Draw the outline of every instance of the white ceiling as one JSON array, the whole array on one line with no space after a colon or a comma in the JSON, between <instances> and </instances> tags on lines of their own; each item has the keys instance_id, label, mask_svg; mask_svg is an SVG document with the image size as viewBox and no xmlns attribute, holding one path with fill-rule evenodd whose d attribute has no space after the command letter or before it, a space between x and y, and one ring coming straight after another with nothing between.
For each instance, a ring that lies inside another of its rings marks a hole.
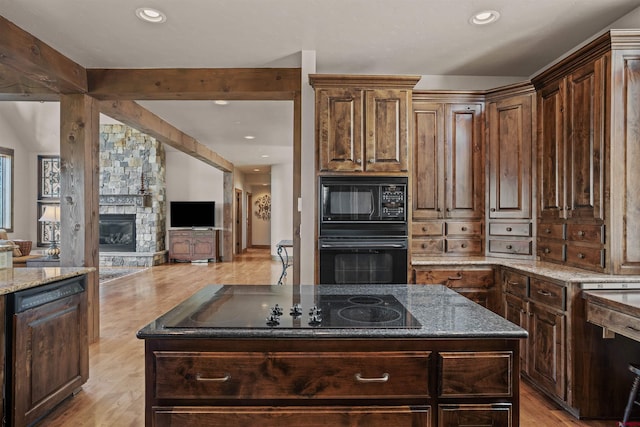
<instances>
[{"instance_id":1,"label":"white ceiling","mask_svg":"<svg viewBox=\"0 0 640 427\"><path fill-rule=\"evenodd\" d=\"M509 82L523 80L640 6L640 0L181 0L53 0L0 0L0 14L86 68L212 67L300 67L300 51L315 51L317 73L384 74L407 74L427 76L489 76ZM236 165L251 168L255 165L280 163L291 156L292 126L292 106L290 102L262 102L236 101L224 107L201 101L144 101L142 105L211 148ZM142 6L156 7L166 13L167 21L161 25L142 22L134 16L135 9ZM493 8L501 13L500 21L485 27L471 26L468 21L472 13ZM428 86L432 79L424 77L418 87ZM242 136L254 134L256 139L248 143ZM631 21L640 21L640 13L633 12ZM472 84L475 78L469 77L460 81ZM630 27L640 28L640 22L631 22ZM271 154L270 159L262 159L259 154Z\"/></svg>"}]
</instances>

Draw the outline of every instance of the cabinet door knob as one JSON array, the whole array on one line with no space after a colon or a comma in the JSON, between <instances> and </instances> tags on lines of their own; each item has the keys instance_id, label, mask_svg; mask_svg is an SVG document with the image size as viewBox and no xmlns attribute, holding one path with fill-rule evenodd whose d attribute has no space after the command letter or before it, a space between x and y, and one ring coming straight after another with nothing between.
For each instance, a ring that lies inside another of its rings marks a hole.
<instances>
[{"instance_id":1,"label":"cabinet door knob","mask_svg":"<svg viewBox=\"0 0 640 427\"><path fill-rule=\"evenodd\" d=\"M359 164L361 164L361 159L356 159L356 163Z\"/></svg>"},{"instance_id":2,"label":"cabinet door knob","mask_svg":"<svg viewBox=\"0 0 640 427\"><path fill-rule=\"evenodd\" d=\"M512 231L512 227L507 227L506 230L507 232L511 232Z\"/></svg>"},{"instance_id":3,"label":"cabinet door knob","mask_svg":"<svg viewBox=\"0 0 640 427\"><path fill-rule=\"evenodd\" d=\"M461 227L461 231L467 231L467 227L466 226L462 226L464 227Z\"/></svg>"},{"instance_id":4,"label":"cabinet door knob","mask_svg":"<svg viewBox=\"0 0 640 427\"><path fill-rule=\"evenodd\" d=\"M506 248L507 249L511 250L513 248L512 245L507 245Z\"/></svg>"},{"instance_id":5,"label":"cabinet door knob","mask_svg":"<svg viewBox=\"0 0 640 427\"><path fill-rule=\"evenodd\" d=\"M465 243L461 244L462 249L463 248L466 248L468 246L466 245L468 244Z\"/></svg>"},{"instance_id":6,"label":"cabinet door knob","mask_svg":"<svg viewBox=\"0 0 640 427\"><path fill-rule=\"evenodd\" d=\"M425 232L427 232L427 227L422 227L422 231Z\"/></svg>"},{"instance_id":7,"label":"cabinet door knob","mask_svg":"<svg viewBox=\"0 0 640 427\"><path fill-rule=\"evenodd\" d=\"M368 163L371 163L369 164L375 163L375 159L370 159L369 158Z\"/></svg>"},{"instance_id":8,"label":"cabinet door knob","mask_svg":"<svg viewBox=\"0 0 640 427\"><path fill-rule=\"evenodd\" d=\"M449 212L451 211L451 208L446 208L446 211Z\"/></svg>"},{"instance_id":9,"label":"cabinet door knob","mask_svg":"<svg viewBox=\"0 0 640 427\"><path fill-rule=\"evenodd\" d=\"M544 253L546 254L548 254L552 251L548 248L544 248Z\"/></svg>"},{"instance_id":10,"label":"cabinet door knob","mask_svg":"<svg viewBox=\"0 0 640 427\"><path fill-rule=\"evenodd\" d=\"M421 244L421 248L426 249L427 248L427 244L426 243L422 243L424 244Z\"/></svg>"},{"instance_id":11,"label":"cabinet door knob","mask_svg":"<svg viewBox=\"0 0 640 427\"><path fill-rule=\"evenodd\" d=\"M441 212L441 208L437 208L436 210L437 212Z\"/></svg>"},{"instance_id":12,"label":"cabinet door knob","mask_svg":"<svg viewBox=\"0 0 640 427\"><path fill-rule=\"evenodd\" d=\"M585 254L581 253L579 253L577 254L578 258L583 259L585 258Z\"/></svg>"},{"instance_id":13,"label":"cabinet door knob","mask_svg":"<svg viewBox=\"0 0 640 427\"><path fill-rule=\"evenodd\" d=\"M581 230L577 232L577 234L579 237L583 237L585 236L585 232Z\"/></svg>"},{"instance_id":14,"label":"cabinet door knob","mask_svg":"<svg viewBox=\"0 0 640 427\"><path fill-rule=\"evenodd\" d=\"M565 209L565 210L570 211L571 209L571 207L570 206L566 206Z\"/></svg>"},{"instance_id":15,"label":"cabinet door knob","mask_svg":"<svg viewBox=\"0 0 640 427\"><path fill-rule=\"evenodd\" d=\"M545 233L549 234L551 233L551 229L550 228L546 228L545 231Z\"/></svg>"},{"instance_id":16,"label":"cabinet door knob","mask_svg":"<svg viewBox=\"0 0 640 427\"><path fill-rule=\"evenodd\" d=\"M490 208L491 213L492 212L495 212L497 210L494 208Z\"/></svg>"}]
</instances>

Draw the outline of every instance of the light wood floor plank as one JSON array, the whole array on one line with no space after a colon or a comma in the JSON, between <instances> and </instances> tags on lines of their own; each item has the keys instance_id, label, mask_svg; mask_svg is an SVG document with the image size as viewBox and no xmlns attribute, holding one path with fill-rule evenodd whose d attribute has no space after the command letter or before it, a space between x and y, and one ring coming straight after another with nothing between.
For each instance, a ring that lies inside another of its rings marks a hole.
<instances>
[{"instance_id":1,"label":"light wood floor plank","mask_svg":"<svg viewBox=\"0 0 640 427\"><path fill-rule=\"evenodd\" d=\"M41 422L39 426L119 427L124 426L138 427L144 425L144 342L136 338L137 330L167 311L204 286L213 283L240 284L272 284L277 282L281 272L280 261L271 261L268 250L249 250L247 254L240 256L232 263L214 263L201 265L181 264L167 264L105 283L100 287L101 335L100 340L90 346L90 378L77 395L67 400ZM526 384L521 384L521 427L555 426L613 427L617 424L613 421L579 421L542 396Z\"/></svg>"}]
</instances>

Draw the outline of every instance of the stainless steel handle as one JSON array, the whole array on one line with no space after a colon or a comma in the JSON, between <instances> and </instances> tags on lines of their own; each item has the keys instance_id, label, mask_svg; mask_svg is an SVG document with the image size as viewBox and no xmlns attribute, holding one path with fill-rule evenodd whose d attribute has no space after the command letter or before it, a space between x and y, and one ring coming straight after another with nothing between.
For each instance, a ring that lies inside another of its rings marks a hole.
<instances>
[{"instance_id":1,"label":"stainless steel handle","mask_svg":"<svg viewBox=\"0 0 640 427\"><path fill-rule=\"evenodd\" d=\"M353 243L331 244L321 244L321 248L326 249L334 249L332 248L341 249L386 249L390 248L395 249L401 249L405 246L401 244L369 244L369 245L359 242L357 243Z\"/></svg>"},{"instance_id":2,"label":"stainless steel handle","mask_svg":"<svg viewBox=\"0 0 640 427\"><path fill-rule=\"evenodd\" d=\"M363 383L383 383L388 381L390 377L389 373L385 373L380 377L373 377L371 378L363 377L361 373L356 373L355 376L356 381Z\"/></svg>"},{"instance_id":3,"label":"stainless steel handle","mask_svg":"<svg viewBox=\"0 0 640 427\"><path fill-rule=\"evenodd\" d=\"M227 373L226 373L224 377L219 377L215 378L203 377L200 373L196 373L196 381L207 382L225 382L230 380L231 379L231 375Z\"/></svg>"}]
</instances>

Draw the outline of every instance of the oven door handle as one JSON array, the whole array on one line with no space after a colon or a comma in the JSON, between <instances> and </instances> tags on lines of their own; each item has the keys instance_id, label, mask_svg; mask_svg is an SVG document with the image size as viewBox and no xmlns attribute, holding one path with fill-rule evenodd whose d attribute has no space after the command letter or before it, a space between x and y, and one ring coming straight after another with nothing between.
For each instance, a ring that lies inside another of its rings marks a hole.
<instances>
[{"instance_id":1,"label":"oven door handle","mask_svg":"<svg viewBox=\"0 0 640 427\"><path fill-rule=\"evenodd\" d=\"M368 244L360 242L354 243L323 243L319 246L323 249L335 249L333 248L342 249L402 249L406 248L406 245L398 243L374 243Z\"/></svg>"}]
</instances>

